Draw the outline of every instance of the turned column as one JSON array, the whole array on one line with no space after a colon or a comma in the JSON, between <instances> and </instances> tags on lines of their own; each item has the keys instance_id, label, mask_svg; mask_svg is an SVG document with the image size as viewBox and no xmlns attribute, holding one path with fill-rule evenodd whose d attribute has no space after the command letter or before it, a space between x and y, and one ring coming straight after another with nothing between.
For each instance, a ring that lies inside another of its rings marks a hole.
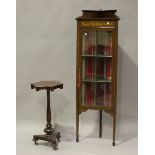
<instances>
[{"instance_id":1,"label":"turned column","mask_svg":"<svg viewBox=\"0 0 155 155\"><path fill-rule=\"evenodd\" d=\"M51 114L50 101L50 90L47 90L47 109L46 118L47 122L46 127L44 130L45 133L49 135L52 134L53 130L51 122Z\"/></svg>"}]
</instances>

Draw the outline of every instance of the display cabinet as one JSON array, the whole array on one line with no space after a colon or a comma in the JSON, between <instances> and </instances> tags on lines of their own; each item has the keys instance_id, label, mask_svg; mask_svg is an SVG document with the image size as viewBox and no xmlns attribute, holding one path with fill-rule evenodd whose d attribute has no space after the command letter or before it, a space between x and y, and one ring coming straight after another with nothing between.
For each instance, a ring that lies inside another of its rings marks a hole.
<instances>
[{"instance_id":1,"label":"display cabinet","mask_svg":"<svg viewBox=\"0 0 155 155\"><path fill-rule=\"evenodd\" d=\"M118 37L118 22L119 18L116 14L116 10L104 10L106 11L100 10L99 11L93 10L83 10L82 16L76 18L77 22L77 54L76 77L76 141L79 142L79 117L80 113L84 112L90 109L93 110L99 110L99 137L102 137L102 110L111 116L112 116L113 122L113 140L112 144L115 145L116 118L116 112L117 90L117 59Z\"/></svg>"}]
</instances>

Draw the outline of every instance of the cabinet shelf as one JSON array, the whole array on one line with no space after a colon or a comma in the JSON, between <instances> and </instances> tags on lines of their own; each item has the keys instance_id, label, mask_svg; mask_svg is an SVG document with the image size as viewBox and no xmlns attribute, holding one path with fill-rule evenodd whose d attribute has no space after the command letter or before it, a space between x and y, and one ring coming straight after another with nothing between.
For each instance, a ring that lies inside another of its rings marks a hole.
<instances>
[{"instance_id":1,"label":"cabinet shelf","mask_svg":"<svg viewBox=\"0 0 155 155\"><path fill-rule=\"evenodd\" d=\"M111 83L113 81L111 80L97 80L85 79L80 80L83 82L88 82L101 83Z\"/></svg>"},{"instance_id":2,"label":"cabinet shelf","mask_svg":"<svg viewBox=\"0 0 155 155\"><path fill-rule=\"evenodd\" d=\"M83 57L100 57L103 58L101 57L106 58L112 58L112 56L102 55L80 55Z\"/></svg>"},{"instance_id":3,"label":"cabinet shelf","mask_svg":"<svg viewBox=\"0 0 155 155\"><path fill-rule=\"evenodd\" d=\"M111 107L100 105L93 105L95 104L91 105L87 105L84 104L80 105L80 108L83 109L88 109L86 110L90 109L94 109L99 110L100 109L107 110L111 110Z\"/></svg>"}]
</instances>

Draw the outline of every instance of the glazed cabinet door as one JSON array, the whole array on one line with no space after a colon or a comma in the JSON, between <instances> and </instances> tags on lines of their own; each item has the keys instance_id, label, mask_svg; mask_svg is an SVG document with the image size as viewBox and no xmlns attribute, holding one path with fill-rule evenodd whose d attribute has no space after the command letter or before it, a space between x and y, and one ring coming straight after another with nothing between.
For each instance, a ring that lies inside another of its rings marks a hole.
<instances>
[{"instance_id":1,"label":"glazed cabinet door","mask_svg":"<svg viewBox=\"0 0 155 155\"><path fill-rule=\"evenodd\" d=\"M80 91L79 98L80 106L86 106L92 108L96 108L96 107L104 109L110 109L112 108L113 86L113 63L114 47L115 49L114 43L115 37L113 29L106 29L100 28L102 29L96 28L98 29L88 28L83 28L80 32L80 48L79 52L80 58L79 57L80 69Z\"/></svg>"}]
</instances>

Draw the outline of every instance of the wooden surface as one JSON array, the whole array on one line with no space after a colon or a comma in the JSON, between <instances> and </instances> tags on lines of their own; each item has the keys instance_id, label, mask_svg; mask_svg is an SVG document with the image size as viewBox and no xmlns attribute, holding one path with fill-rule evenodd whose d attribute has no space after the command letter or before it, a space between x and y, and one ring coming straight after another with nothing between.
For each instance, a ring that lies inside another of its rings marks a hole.
<instances>
[{"instance_id":1,"label":"wooden surface","mask_svg":"<svg viewBox=\"0 0 155 155\"><path fill-rule=\"evenodd\" d=\"M112 117L113 121L113 140L112 145L115 146L115 142L116 124L116 116L117 88L117 60L118 40L118 20L120 20L120 19L116 14L117 10L82 10L82 16L76 18L77 22L77 55L76 60L77 64L76 65L76 140L78 143L79 139L79 116L82 112L86 112L88 110L99 110L99 137L102 137L102 111L106 112L108 114ZM82 62L81 58L82 42L82 33L85 32L89 32L91 31L111 31L112 33L113 50L112 53L112 99L112 103L111 107L107 107L94 105L89 106L87 105L81 105L81 78Z\"/></svg>"},{"instance_id":2,"label":"wooden surface","mask_svg":"<svg viewBox=\"0 0 155 155\"><path fill-rule=\"evenodd\" d=\"M62 83L58 81L38 81L40 82L32 83L31 85L31 89L35 89L34 88L38 91L42 89L48 89L52 91L53 91L53 90L58 88L63 89L63 83Z\"/></svg>"},{"instance_id":3,"label":"wooden surface","mask_svg":"<svg viewBox=\"0 0 155 155\"><path fill-rule=\"evenodd\" d=\"M76 20L95 20L93 19L98 20L106 20L104 19L113 20L117 20L121 19L116 15L117 10L82 10L83 13L82 16L76 18Z\"/></svg>"},{"instance_id":4,"label":"wooden surface","mask_svg":"<svg viewBox=\"0 0 155 155\"><path fill-rule=\"evenodd\" d=\"M39 144L37 142L38 140L42 140L46 141L51 142L51 144L56 151L58 148L58 143L60 140L60 132L54 131L56 130L52 127L51 120L51 115L50 98L50 91L54 91L57 88L63 89L63 83L62 83L58 81L38 81L40 82L32 83L31 85L31 89L36 89L36 91L38 91L42 89L45 89L47 92L47 106L46 121L47 121L46 128L45 127L44 132L47 134L41 135L34 135L33 138L33 142L34 140L35 144Z\"/></svg>"}]
</instances>

